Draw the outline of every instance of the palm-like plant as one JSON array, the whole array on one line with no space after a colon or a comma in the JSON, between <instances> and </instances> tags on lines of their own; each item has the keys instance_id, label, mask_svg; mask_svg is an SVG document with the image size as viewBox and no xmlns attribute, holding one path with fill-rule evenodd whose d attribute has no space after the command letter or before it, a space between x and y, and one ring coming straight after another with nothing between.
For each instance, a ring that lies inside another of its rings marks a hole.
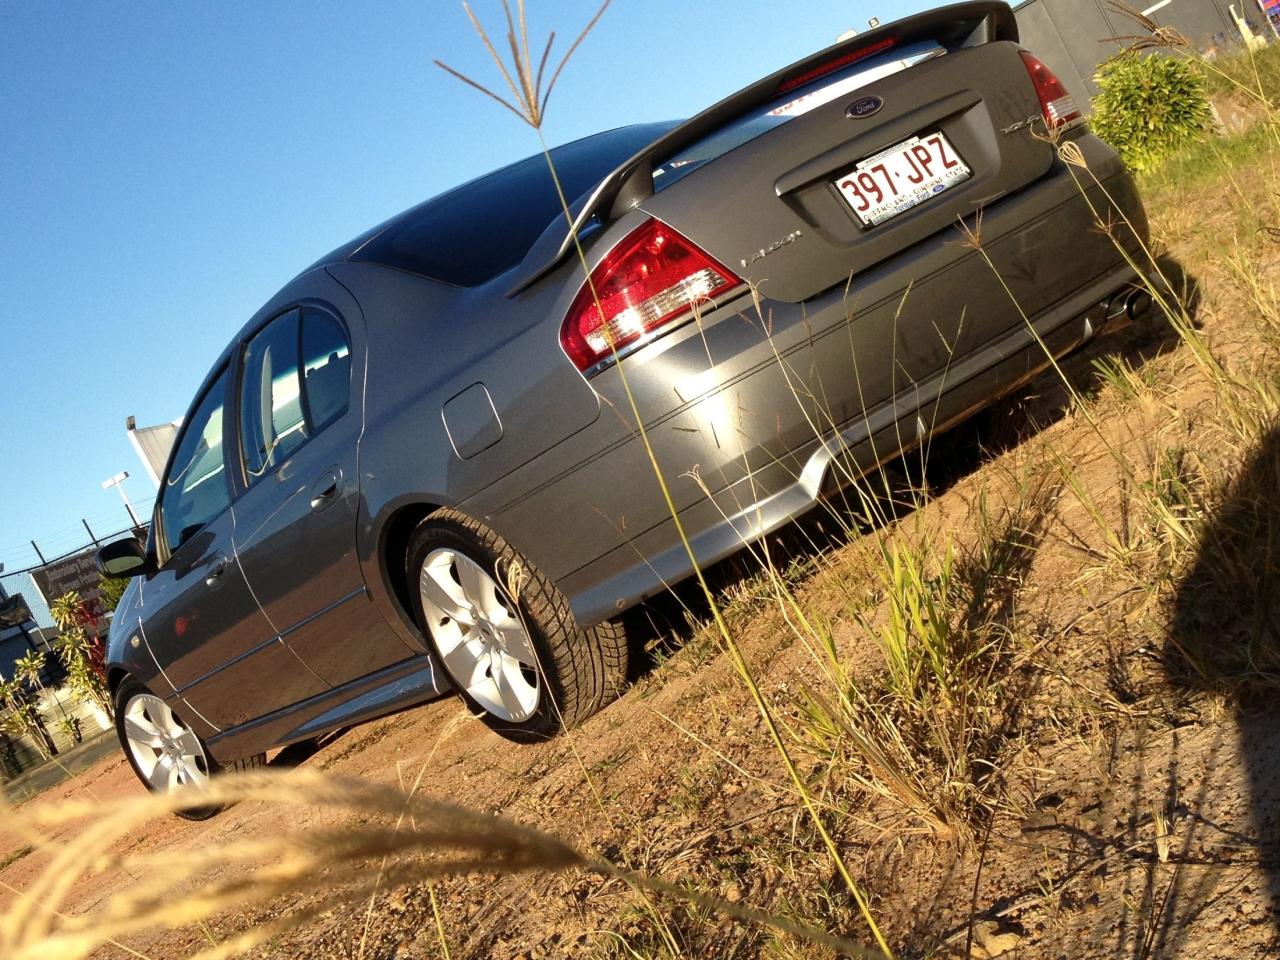
<instances>
[{"instance_id":1,"label":"palm-like plant","mask_svg":"<svg viewBox=\"0 0 1280 960\"><path fill-rule=\"evenodd\" d=\"M7 710L7 715L0 724L4 731L15 738L25 736L34 744L42 759L50 759L55 749L49 739L34 705L27 700L24 694L21 682L15 679L0 682L0 701Z\"/></svg>"},{"instance_id":2,"label":"palm-like plant","mask_svg":"<svg viewBox=\"0 0 1280 960\"><path fill-rule=\"evenodd\" d=\"M44 686L41 677L46 661L45 655L41 652L32 650L28 655L15 661L14 665L16 679L35 687L43 692Z\"/></svg>"},{"instance_id":3,"label":"palm-like plant","mask_svg":"<svg viewBox=\"0 0 1280 960\"><path fill-rule=\"evenodd\" d=\"M73 591L57 598L51 606L51 614L63 633L54 646L59 658L67 670L67 683L78 701L96 706L109 716L114 714L112 702L102 670L102 642L88 629L96 622L96 618L79 595Z\"/></svg>"}]
</instances>

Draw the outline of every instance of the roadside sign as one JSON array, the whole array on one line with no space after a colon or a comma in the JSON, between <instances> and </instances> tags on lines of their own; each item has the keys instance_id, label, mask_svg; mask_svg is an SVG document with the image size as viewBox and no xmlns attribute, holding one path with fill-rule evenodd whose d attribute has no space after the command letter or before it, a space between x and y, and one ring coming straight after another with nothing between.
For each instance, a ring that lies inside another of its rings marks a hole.
<instances>
[{"instance_id":1,"label":"roadside sign","mask_svg":"<svg viewBox=\"0 0 1280 960\"><path fill-rule=\"evenodd\" d=\"M49 607L60 597L71 591L75 591L95 615L101 615L100 602L100 578L95 561L97 547L92 547L70 556L30 571L31 579Z\"/></svg>"}]
</instances>

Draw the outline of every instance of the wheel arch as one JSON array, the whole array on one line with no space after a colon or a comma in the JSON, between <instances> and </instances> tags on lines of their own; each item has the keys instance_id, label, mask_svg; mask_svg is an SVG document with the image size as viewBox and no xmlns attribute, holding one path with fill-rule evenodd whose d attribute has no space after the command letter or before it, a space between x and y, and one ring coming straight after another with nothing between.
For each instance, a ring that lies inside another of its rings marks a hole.
<instances>
[{"instance_id":1,"label":"wheel arch","mask_svg":"<svg viewBox=\"0 0 1280 960\"><path fill-rule=\"evenodd\" d=\"M385 520L379 539L379 563L382 577L386 585L388 596L402 620L416 632L420 629L415 613L407 567L409 543L413 532L425 518L446 504L419 501L401 505Z\"/></svg>"},{"instance_id":2,"label":"wheel arch","mask_svg":"<svg viewBox=\"0 0 1280 960\"><path fill-rule=\"evenodd\" d=\"M124 667L116 666L108 668L107 677L107 683L108 691L113 701L119 688L126 678L132 675Z\"/></svg>"}]
</instances>

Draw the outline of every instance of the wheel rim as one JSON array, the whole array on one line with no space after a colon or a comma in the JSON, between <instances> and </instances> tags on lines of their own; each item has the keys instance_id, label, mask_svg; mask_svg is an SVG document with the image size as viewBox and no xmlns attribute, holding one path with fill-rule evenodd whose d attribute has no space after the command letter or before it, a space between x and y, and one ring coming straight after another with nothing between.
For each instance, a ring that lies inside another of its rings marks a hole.
<instances>
[{"instance_id":1,"label":"wheel rim","mask_svg":"<svg viewBox=\"0 0 1280 960\"><path fill-rule=\"evenodd\" d=\"M517 722L528 719L537 708L541 694L536 654L527 629L495 580L468 556L444 548L430 552L421 569L419 587L425 618L449 677L487 712L503 720Z\"/></svg>"},{"instance_id":2,"label":"wheel rim","mask_svg":"<svg viewBox=\"0 0 1280 960\"><path fill-rule=\"evenodd\" d=\"M131 699L125 708L123 721L126 746L143 779L154 791L167 792L183 786L202 787L208 785L209 763L200 740L170 708L162 699L150 694L139 694Z\"/></svg>"}]
</instances>

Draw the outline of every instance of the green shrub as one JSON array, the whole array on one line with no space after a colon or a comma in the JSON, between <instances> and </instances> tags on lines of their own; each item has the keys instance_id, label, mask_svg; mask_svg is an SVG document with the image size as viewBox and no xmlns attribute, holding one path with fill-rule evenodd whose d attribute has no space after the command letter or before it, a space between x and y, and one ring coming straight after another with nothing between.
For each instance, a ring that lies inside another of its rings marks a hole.
<instances>
[{"instance_id":1,"label":"green shrub","mask_svg":"<svg viewBox=\"0 0 1280 960\"><path fill-rule=\"evenodd\" d=\"M104 613L114 611L118 605L130 581L128 579L120 578L101 577L99 584L99 600Z\"/></svg>"},{"instance_id":2,"label":"green shrub","mask_svg":"<svg viewBox=\"0 0 1280 960\"><path fill-rule=\"evenodd\" d=\"M1145 171L1159 166L1167 156L1199 140L1210 123L1211 115L1203 78L1185 61L1167 56L1128 53L1105 63L1095 78L1101 92L1093 101L1092 125L1095 132L1118 150L1127 164L1136 170Z\"/></svg>"}]
</instances>

